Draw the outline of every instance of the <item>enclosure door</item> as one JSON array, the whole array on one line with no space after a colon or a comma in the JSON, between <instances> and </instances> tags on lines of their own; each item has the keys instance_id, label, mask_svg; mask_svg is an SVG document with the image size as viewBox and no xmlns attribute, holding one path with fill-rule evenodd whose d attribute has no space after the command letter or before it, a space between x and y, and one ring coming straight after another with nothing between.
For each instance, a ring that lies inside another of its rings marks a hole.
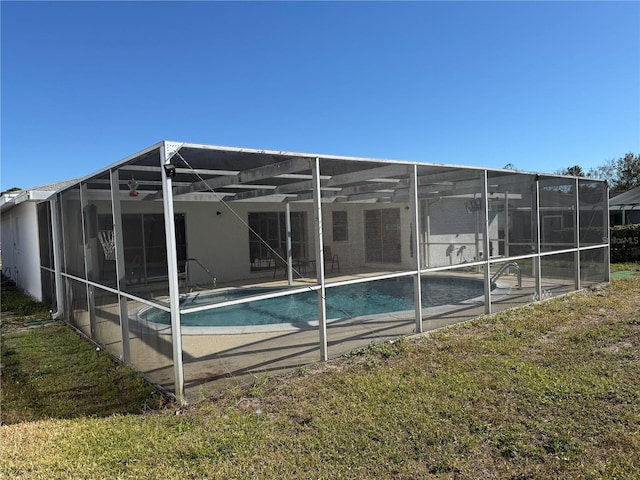
<instances>
[{"instance_id":1,"label":"enclosure door","mask_svg":"<svg viewBox=\"0 0 640 480\"><path fill-rule=\"evenodd\" d=\"M400 209L379 209L365 211L365 245L366 261L374 263L401 263L400 214Z\"/></svg>"}]
</instances>

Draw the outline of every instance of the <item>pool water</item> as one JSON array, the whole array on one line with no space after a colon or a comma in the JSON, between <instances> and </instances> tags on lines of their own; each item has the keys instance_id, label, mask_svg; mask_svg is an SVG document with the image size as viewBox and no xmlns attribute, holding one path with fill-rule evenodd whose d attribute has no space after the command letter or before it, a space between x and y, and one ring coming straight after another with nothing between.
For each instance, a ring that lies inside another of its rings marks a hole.
<instances>
[{"instance_id":1,"label":"pool water","mask_svg":"<svg viewBox=\"0 0 640 480\"><path fill-rule=\"evenodd\" d=\"M252 325L294 324L299 326L317 324L318 318L317 291L309 291L291 295L253 301L206 311L200 311L181 315L181 327L241 327ZM328 288L326 290L327 318L331 320L353 318L363 316L413 310L413 279L409 277L402 277ZM483 280L449 277L423 277L422 284L423 308L454 304L483 295ZM282 288L244 288L204 294L195 294L181 298L181 309L206 304L213 304L253 295L258 295L282 290ZM162 325L170 325L170 313L154 309L147 309L140 312L138 316L140 320Z\"/></svg>"}]
</instances>

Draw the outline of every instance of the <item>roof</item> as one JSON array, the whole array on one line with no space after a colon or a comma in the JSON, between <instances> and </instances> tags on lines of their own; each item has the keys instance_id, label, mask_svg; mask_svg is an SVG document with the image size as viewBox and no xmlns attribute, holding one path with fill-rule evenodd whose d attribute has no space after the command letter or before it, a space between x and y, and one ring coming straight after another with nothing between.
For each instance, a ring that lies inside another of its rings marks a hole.
<instances>
[{"instance_id":1,"label":"roof","mask_svg":"<svg viewBox=\"0 0 640 480\"><path fill-rule=\"evenodd\" d=\"M610 204L610 208L615 207L620 207L629 206L640 205L640 186L632 189L618 195L610 199L609 206Z\"/></svg>"},{"instance_id":2,"label":"roof","mask_svg":"<svg viewBox=\"0 0 640 480\"><path fill-rule=\"evenodd\" d=\"M43 191L56 192L69 186L79 182L83 177L79 177L77 178L69 179L43 185L26 189L24 190L35 191Z\"/></svg>"},{"instance_id":3,"label":"roof","mask_svg":"<svg viewBox=\"0 0 640 480\"><path fill-rule=\"evenodd\" d=\"M55 193L71 185L78 183L81 179L80 177L43 185L26 189L7 192L0 196L0 210L3 212L8 211L16 205L25 201L42 201L47 199Z\"/></svg>"}]
</instances>

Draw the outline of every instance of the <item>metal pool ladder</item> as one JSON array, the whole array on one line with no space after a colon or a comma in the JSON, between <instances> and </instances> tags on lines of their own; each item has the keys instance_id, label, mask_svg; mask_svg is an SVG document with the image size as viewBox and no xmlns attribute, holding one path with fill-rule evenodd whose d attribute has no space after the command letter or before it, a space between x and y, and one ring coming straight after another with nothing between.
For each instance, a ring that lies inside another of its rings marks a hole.
<instances>
[{"instance_id":1,"label":"metal pool ladder","mask_svg":"<svg viewBox=\"0 0 640 480\"><path fill-rule=\"evenodd\" d=\"M216 289L216 284L217 280L215 276L211 273L209 269L202 264L198 259L194 258L187 258L185 262L185 269L186 285L188 289L190 285L189 266L189 262L195 262L199 266L207 273L210 278L212 282L212 287Z\"/></svg>"},{"instance_id":2,"label":"metal pool ladder","mask_svg":"<svg viewBox=\"0 0 640 480\"><path fill-rule=\"evenodd\" d=\"M492 284L497 280L510 268L516 269L517 273L517 288L520 289L522 288L522 275L521 270L519 266L516 262L507 262L501 266L498 270L491 278L491 282Z\"/></svg>"}]
</instances>

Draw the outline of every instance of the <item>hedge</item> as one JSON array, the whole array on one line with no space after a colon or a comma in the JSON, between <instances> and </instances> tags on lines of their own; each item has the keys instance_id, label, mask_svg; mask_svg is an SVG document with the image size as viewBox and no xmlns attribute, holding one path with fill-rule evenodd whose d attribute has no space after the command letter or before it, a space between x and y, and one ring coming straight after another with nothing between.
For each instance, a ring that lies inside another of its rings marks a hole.
<instances>
[{"instance_id":1,"label":"hedge","mask_svg":"<svg viewBox=\"0 0 640 480\"><path fill-rule=\"evenodd\" d=\"M636 262L640 261L640 224L634 224L630 225L625 225L615 226L611 228L610 239L610 258L612 263Z\"/></svg>"}]
</instances>

